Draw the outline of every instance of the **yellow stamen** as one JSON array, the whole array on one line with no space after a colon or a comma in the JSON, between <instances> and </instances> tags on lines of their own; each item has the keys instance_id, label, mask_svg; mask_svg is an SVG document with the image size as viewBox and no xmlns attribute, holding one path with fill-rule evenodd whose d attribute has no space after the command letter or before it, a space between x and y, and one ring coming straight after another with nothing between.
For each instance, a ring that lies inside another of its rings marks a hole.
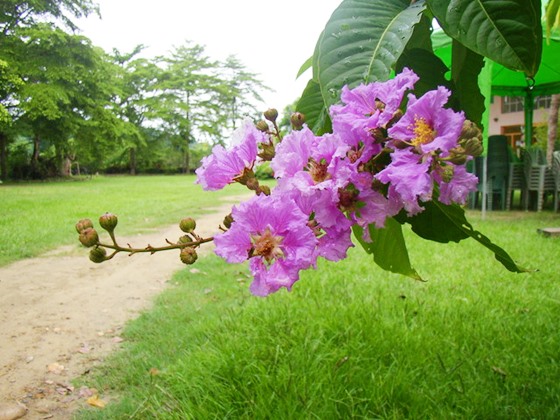
<instances>
[{"instance_id":1,"label":"yellow stamen","mask_svg":"<svg viewBox=\"0 0 560 420\"><path fill-rule=\"evenodd\" d=\"M413 129L415 137L410 142L415 146L431 143L435 138L437 133L424 118L420 117L416 117Z\"/></svg>"}]
</instances>

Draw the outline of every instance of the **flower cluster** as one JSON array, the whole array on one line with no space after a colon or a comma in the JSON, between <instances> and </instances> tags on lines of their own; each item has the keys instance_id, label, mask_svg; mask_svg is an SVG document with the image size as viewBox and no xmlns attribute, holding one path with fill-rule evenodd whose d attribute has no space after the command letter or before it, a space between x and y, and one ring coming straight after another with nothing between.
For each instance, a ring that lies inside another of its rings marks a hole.
<instances>
[{"instance_id":1,"label":"flower cluster","mask_svg":"<svg viewBox=\"0 0 560 420\"><path fill-rule=\"evenodd\" d=\"M290 289L299 278L299 271L315 266L318 256L333 261L344 259L350 246L352 225L383 227L386 220L402 211L411 217L423 210L423 203L436 199L446 204L464 204L469 192L476 190L477 178L466 170L465 163L481 152L480 131L460 113L445 107L451 92L441 87L418 98L410 93L419 78L413 71L406 69L392 80L342 89L341 104L330 107L333 132L318 137L304 123L281 139L273 117L254 125L247 121L236 134L237 141L229 151L218 145L197 171L197 181L206 190L219 189L232 182L240 182L258 193L248 201L234 207L228 229L214 238L217 254L233 264L248 260L254 278L250 291L263 297L283 287ZM264 160L269 160L277 181L275 188L271 191L259 185L252 170ZM364 229L364 239L369 242L368 229Z\"/></svg>"}]
</instances>

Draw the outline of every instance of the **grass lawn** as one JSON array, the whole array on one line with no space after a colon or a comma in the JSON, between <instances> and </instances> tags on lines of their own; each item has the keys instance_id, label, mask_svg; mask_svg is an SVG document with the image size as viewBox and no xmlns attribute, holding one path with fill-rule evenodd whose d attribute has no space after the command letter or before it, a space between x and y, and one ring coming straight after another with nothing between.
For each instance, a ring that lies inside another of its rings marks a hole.
<instances>
[{"instance_id":1,"label":"grass lawn","mask_svg":"<svg viewBox=\"0 0 560 420\"><path fill-rule=\"evenodd\" d=\"M234 418L267 419L407 418L560 419L560 239L538 236L536 228L560 224L559 216L551 214L493 212L484 220L471 213L473 225L510 253L521 265L540 270L527 275L507 272L486 249L469 239L459 244L444 245L423 241L406 230L413 265L428 282L419 282L381 271L360 249L353 249L350 258L338 263L321 263L316 271L306 271L291 293L283 291L264 299L250 296L246 267L225 264L215 257L209 257L175 275L170 288L159 297L154 308L127 325L123 347L81 384L97 388L108 404L104 410L88 409L77 414L82 419L160 418L165 419L215 419Z\"/></svg>"},{"instance_id":2,"label":"grass lawn","mask_svg":"<svg viewBox=\"0 0 560 420\"><path fill-rule=\"evenodd\" d=\"M73 243L78 244L77 236L74 225L79 219L90 218L96 225L98 217L106 212L111 212L119 216L119 232L126 233L137 232L146 228L172 224L184 217L201 215L209 206L215 205L220 196L240 194L245 191L240 185L231 186L224 191L203 193L200 186L194 184L195 176L141 176L131 177L125 176L103 177L99 176L87 181L76 181L25 183L0 186L0 266L21 258L32 257L60 245Z\"/></svg>"}]
</instances>

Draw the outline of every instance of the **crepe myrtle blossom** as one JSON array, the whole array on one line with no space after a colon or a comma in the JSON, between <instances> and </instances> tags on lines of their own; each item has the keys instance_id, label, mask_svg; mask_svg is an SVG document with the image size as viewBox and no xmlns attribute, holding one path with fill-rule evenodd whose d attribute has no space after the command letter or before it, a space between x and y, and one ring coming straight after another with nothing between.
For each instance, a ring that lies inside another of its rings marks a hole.
<instances>
[{"instance_id":1,"label":"crepe myrtle blossom","mask_svg":"<svg viewBox=\"0 0 560 420\"><path fill-rule=\"evenodd\" d=\"M347 144L353 148L354 152L360 154L355 158L363 163L382 150L382 145L376 142L375 129L384 128L400 111L399 107L406 92L412 89L419 78L412 70L406 68L393 79L382 82L376 82L368 84L362 84L352 89L347 86L343 87L341 95L341 105L333 105L330 109L330 113L333 129Z\"/></svg>"},{"instance_id":2,"label":"crepe myrtle blossom","mask_svg":"<svg viewBox=\"0 0 560 420\"><path fill-rule=\"evenodd\" d=\"M213 148L212 154L202 159L201 166L195 171L197 175L197 183L201 184L204 190L218 190L235 181L242 178L246 171L252 171L254 165L257 159L258 147L259 143L267 143L271 141L264 132L258 130L250 119L246 119L241 127L233 133L233 144L231 150L226 150L223 146L218 145Z\"/></svg>"},{"instance_id":3,"label":"crepe myrtle blossom","mask_svg":"<svg viewBox=\"0 0 560 420\"><path fill-rule=\"evenodd\" d=\"M250 288L251 292L258 296L265 296L283 287L290 290L292 286L299 278L299 271L313 266L316 258L315 251L318 240L307 224L309 218L298 207L295 202L284 197L258 195L246 202L234 207L232 212L233 222L229 230L222 234L215 236L214 241L216 246L215 253L231 263L238 263L249 260L249 265L254 278Z\"/></svg>"},{"instance_id":4,"label":"crepe myrtle blossom","mask_svg":"<svg viewBox=\"0 0 560 420\"><path fill-rule=\"evenodd\" d=\"M465 117L463 113L444 108L450 95L449 91L442 86L436 90L428 92L420 98L410 95L407 110L399 121L388 129L388 145L393 147L395 151L391 155L391 163L384 169L375 175L376 179L389 185L388 194L390 199L400 200L409 215L413 215L423 210L419 202L426 202L433 198L434 182L445 189L444 200L449 203L453 202L463 204L468 194L476 188L475 177L459 170L456 175L463 178L453 181L455 165L449 161L452 153L459 145L459 141ZM448 191L455 186L460 186L455 192Z\"/></svg>"}]
</instances>

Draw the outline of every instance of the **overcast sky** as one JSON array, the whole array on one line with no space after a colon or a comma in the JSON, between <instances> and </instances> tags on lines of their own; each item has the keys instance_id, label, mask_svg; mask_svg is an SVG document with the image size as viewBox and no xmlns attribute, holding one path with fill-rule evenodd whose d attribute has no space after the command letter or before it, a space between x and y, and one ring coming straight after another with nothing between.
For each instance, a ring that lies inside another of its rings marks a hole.
<instances>
[{"instance_id":1,"label":"overcast sky","mask_svg":"<svg viewBox=\"0 0 560 420\"><path fill-rule=\"evenodd\" d=\"M97 0L101 10L102 19L92 16L79 22L82 34L91 39L93 43L109 52L116 47L122 52L130 52L135 45L143 44L149 47L146 51L147 56L164 55L187 40L204 46L207 53L212 59L223 60L229 55L235 55L246 67L248 71L259 74L262 81L276 92L263 94L266 101L262 108L275 107L281 110L299 96L311 76L309 72L296 81L296 75L300 67L312 54L316 42L329 17L342 0L283 0L273 1L251 0L161 0L151 1L125 0Z\"/></svg>"}]
</instances>

